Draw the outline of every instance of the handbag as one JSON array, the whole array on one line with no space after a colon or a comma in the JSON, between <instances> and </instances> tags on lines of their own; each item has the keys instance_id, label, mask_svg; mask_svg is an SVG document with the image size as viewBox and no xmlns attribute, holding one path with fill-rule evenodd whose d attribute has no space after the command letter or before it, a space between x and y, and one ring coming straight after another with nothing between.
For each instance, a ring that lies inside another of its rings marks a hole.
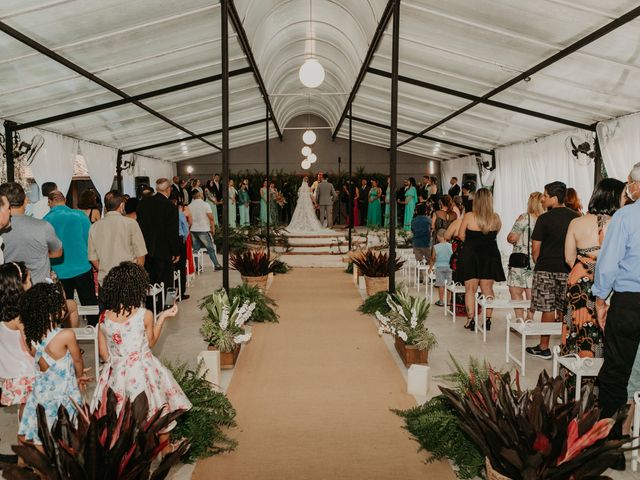
<instances>
[{"instance_id":1,"label":"handbag","mask_svg":"<svg viewBox=\"0 0 640 480\"><path fill-rule=\"evenodd\" d=\"M530 216L528 213L528 234L527 253L512 253L509 258L509 262L508 264L509 268L518 268L531 269L530 260L530 235L531 231L530 222Z\"/></svg>"}]
</instances>

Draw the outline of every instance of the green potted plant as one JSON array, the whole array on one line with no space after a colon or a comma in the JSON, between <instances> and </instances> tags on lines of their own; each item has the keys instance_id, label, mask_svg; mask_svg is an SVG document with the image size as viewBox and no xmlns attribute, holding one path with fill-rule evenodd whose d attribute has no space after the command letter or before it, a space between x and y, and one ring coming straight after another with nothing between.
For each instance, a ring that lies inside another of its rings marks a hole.
<instances>
[{"instance_id":1,"label":"green potted plant","mask_svg":"<svg viewBox=\"0 0 640 480\"><path fill-rule=\"evenodd\" d=\"M600 476L603 472L617 463L623 454L623 446L631 439L627 436L620 439L609 438L609 433L615 424L623 422L627 412L624 408L611 418L601 418L592 389L587 386L580 401L575 401L562 377L550 378L545 370L540 374L537 384L532 390L522 391L517 382L512 382L510 375L490 371L488 378L481 382L470 380L478 385L464 393L443 387L439 387L460 416L459 425L486 458L487 477L491 480L497 479L527 480L532 479L551 480L608 478Z\"/></svg>"},{"instance_id":2,"label":"green potted plant","mask_svg":"<svg viewBox=\"0 0 640 480\"><path fill-rule=\"evenodd\" d=\"M254 249L233 253L230 257L230 263L241 275L243 283L256 286L263 291L266 291L269 275L274 272L277 265L274 260L271 260L270 256L266 250L262 249Z\"/></svg>"},{"instance_id":3,"label":"green potted plant","mask_svg":"<svg viewBox=\"0 0 640 480\"><path fill-rule=\"evenodd\" d=\"M228 295L231 302L237 300L241 303L248 302L255 305L251 315L247 322L267 322L278 323L278 315L274 307L277 306L276 302L255 286L242 284L229 289ZM214 300L214 295L209 295L200 300L199 308L204 309L206 305L211 304Z\"/></svg>"},{"instance_id":4,"label":"green potted plant","mask_svg":"<svg viewBox=\"0 0 640 480\"><path fill-rule=\"evenodd\" d=\"M394 337L394 345L404 364L407 368L412 364L428 364L428 354L437 344L437 340L434 334L426 327L425 323L430 306L424 297L409 295L406 289L400 289L396 293L387 295L387 303L390 309L385 315L376 310L376 316L380 322L379 333L391 333Z\"/></svg>"},{"instance_id":5,"label":"green potted plant","mask_svg":"<svg viewBox=\"0 0 640 480\"><path fill-rule=\"evenodd\" d=\"M373 295L378 292L388 290L388 278L390 274L389 256L386 252L370 250L361 250L351 254L351 260L359 273L365 277L365 282L367 295ZM405 262L396 258L393 268L397 272Z\"/></svg>"},{"instance_id":6,"label":"green potted plant","mask_svg":"<svg viewBox=\"0 0 640 480\"><path fill-rule=\"evenodd\" d=\"M251 316L256 304L246 301L242 304L239 298L231 301L223 288L213 293L210 300L202 305L206 313L199 331L208 345L210 350L218 350L220 354L220 368L225 369L234 368L240 351L241 344L250 340L252 334L245 332L244 325Z\"/></svg>"},{"instance_id":7,"label":"green potted plant","mask_svg":"<svg viewBox=\"0 0 640 480\"><path fill-rule=\"evenodd\" d=\"M168 426L183 414L181 410L166 414L161 410L148 419L148 400L143 392L132 401L127 398L116 413L117 400L114 392L108 388L104 399L93 412L87 405L78 406L77 425L72 420L64 407L59 408L57 421L52 426L48 425L44 408L39 405L37 411L39 436L42 441L42 447L27 443L11 447L26 465L7 465L3 470L3 477L11 480L40 479L115 479L160 480L165 478L172 466L176 464L189 448L188 441L179 441L171 453L168 453L152 472L152 463L169 444L169 440L159 440Z\"/></svg>"}]
</instances>

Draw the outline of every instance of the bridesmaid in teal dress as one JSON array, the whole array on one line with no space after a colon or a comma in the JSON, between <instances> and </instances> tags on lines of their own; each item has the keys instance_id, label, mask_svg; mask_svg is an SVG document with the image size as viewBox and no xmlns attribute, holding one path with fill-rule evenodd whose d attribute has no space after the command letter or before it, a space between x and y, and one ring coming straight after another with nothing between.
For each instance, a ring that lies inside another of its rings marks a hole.
<instances>
[{"instance_id":1,"label":"bridesmaid in teal dress","mask_svg":"<svg viewBox=\"0 0 640 480\"><path fill-rule=\"evenodd\" d=\"M369 197L369 201L367 217L367 227L381 227L381 208L380 199L382 191L378 186L376 179L371 181L372 186L370 190Z\"/></svg>"},{"instance_id":2,"label":"bridesmaid in teal dress","mask_svg":"<svg viewBox=\"0 0 640 480\"><path fill-rule=\"evenodd\" d=\"M268 212L267 195L267 184L266 180L265 180L261 189L260 190L260 225L266 225L267 221Z\"/></svg>"},{"instance_id":3,"label":"bridesmaid in teal dress","mask_svg":"<svg viewBox=\"0 0 640 480\"><path fill-rule=\"evenodd\" d=\"M385 204L384 227L387 228L389 227L390 212L391 190L391 177L387 177L387 187L385 193L385 198L384 202Z\"/></svg>"},{"instance_id":4,"label":"bridesmaid in teal dress","mask_svg":"<svg viewBox=\"0 0 640 480\"><path fill-rule=\"evenodd\" d=\"M405 200L404 229L406 231L411 231L411 225L414 215L415 207L417 203L417 192L415 178L410 177L409 182L409 187L405 194Z\"/></svg>"},{"instance_id":5,"label":"bridesmaid in teal dress","mask_svg":"<svg viewBox=\"0 0 640 480\"><path fill-rule=\"evenodd\" d=\"M244 179L241 184L238 193L238 202L239 208L240 226L245 227L250 225L250 204L251 200L248 191L248 180Z\"/></svg>"}]
</instances>

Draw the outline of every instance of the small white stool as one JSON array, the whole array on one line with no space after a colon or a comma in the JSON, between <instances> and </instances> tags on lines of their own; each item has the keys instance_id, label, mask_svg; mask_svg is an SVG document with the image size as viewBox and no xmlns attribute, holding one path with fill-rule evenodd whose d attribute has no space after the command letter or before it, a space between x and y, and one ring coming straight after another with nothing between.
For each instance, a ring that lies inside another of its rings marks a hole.
<instances>
[{"instance_id":1,"label":"small white stool","mask_svg":"<svg viewBox=\"0 0 640 480\"><path fill-rule=\"evenodd\" d=\"M428 277L429 265L426 260L422 260L417 262L414 269L413 283L419 293L420 287L420 276L423 271L425 273L425 277Z\"/></svg>"},{"instance_id":2,"label":"small white stool","mask_svg":"<svg viewBox=\"0 0 640 480\"><path fill-rule=\"evenodd\" d=\"M456 294L461 293L465 294L465 288L463 284L447 281L445 283L445 301L444 314L446 318L448 312L452 314L453 320L454 324L456 320ZM450 307L448 300L449 293L453 294L452 295L452 307Z\"/></svg>"},{"instance_id":3,"label":"small white stool","mask_svg":"<svg viewBox=\"0 0 640 480\"><path fill-rule=\"evenodd\" d=\"M512 300L509 298L492 298L479 295L476 301L475 314L475 334L480 330L483 334L483 341L486 342L486 338L487 332L486 327L487 313L487 309L492 309L496 310L505 309L530 309L530 300ZM482 307L482 322L479 321L479 307Z\"/></svg>"},{"instance_id":4,"label":"small white stool","mask_svg":"<svg viewBox=\"0 0 640 480\"><path fill-rule=\"evenodd\" d=\"M433 304L434 292L435 272L431 269L427 271L427 275L425 278L425 298L428 294L430 304ZM419 288L418 291L419 293Z\"/></svg>"},{"instance_id":5,"label":"small white stool","mask_svg":"<svg viewBox=\"0 0 640 480\"><path fill-rule=\"evenodd\" d=\"M199 250L194 250L193 252L193 256L195 267L195 272L196 274L200 274L204 272L204 253L202 252L206 252L206 249L201 249Z\"/></svg>"},{"instance_id":6,"label":"small white stool","mask_svg":"<svg viewBox=\"0 0 640 480\"><path fill-rule=\"evenodd\" d=\"M89 341L93 342L94 346L94 355L96 378L99 374L100 370L99 347L98 338L98 330L94 327L90 325L80 328L73 328L76 338L78 342L85 341Z\"/></svg>"},{"instance_id":7,"label":"small white stool","mask_svg":"<svg viewBox=\"0 0 640 480\"><path fill-rule=\"evenodd\" d=\"M553 367L552 371L553 377L558 376L560 364L576 376L575 400L579 402L581 395L582 377L593 377L597 376L603 364L604 358L596 358L580 357L576 354L560 355L560 346L553 346Z\"/></svg>"},{"instance_id":8,"label":"small white stool","mask_svg":"<svg viewBox=\"0 0 640 480\"><path fill-rule=\"evenodd\" d=\"M158 284L150 284L148 290L147 295L153 297L153 307L154 323L157 318L157 300L158 294L161 298L162 307L164 310L164 283L162 282Z\"/></svg>"},{"instance_id":9,"label":"small white stool","mask_svg":"<svg viewBox=\"0 0 640 480\"><path fill-rule=\"evenodd\" d=\"M173 276L173 286L176 290L177 292L177 296L176 300L181 302L182 296L181 283L180 279L181 275L179 270L175 270Z\"/></svg>"},{"instance_id":10,"label":"small white stool","mask_svg":"<svg viewBox=\"0 0 640 480\"><path fill-rule=\"evenodd\" d=\"M506 362L513 360L522 370L522 375L526 377L526 337L540 335L561 335L562 331L562 323L558 322L533 322L529 320L517 319L513 322L511 314L507 315L506 332ZM520 359L510 353L510 337L511 329L521 335L521 344Z\"/></svg>"}]
</instances>

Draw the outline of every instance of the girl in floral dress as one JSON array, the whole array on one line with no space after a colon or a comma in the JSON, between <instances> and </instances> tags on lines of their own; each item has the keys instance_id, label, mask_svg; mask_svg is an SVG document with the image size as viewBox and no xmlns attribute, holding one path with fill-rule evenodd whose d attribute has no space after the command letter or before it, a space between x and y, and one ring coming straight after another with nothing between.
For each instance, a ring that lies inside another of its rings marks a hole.
<instances>
[{"instance_id":1,"label":"girl in floral dress","mask_svg":"<svg viewBox=\"0 0 640 480\"><path fill-rule=\"evenodd\" d=\"M32 391L26 402L18 433L26 440L41 444L38 434L37 405L42 405L45 410L48 427L51 429L57 417L58 408L62 405L73 419L76 413L74 402L81 405L82 401L80 390L85 388L89 379L85 374L83 360L74 331L60 326L67 313L67 305L61 284L40 283L35 285L24 294L20 301L20 313L23 324L26 343L31 347L35 358L36 373Z\"/></svg>"},{"instance_id":2,"label":"girl in floral dress","mask_svg":"<svg viewBox=\"0 0 640 480\"><path fill-rule=\"evenodd\" d=\"M19 405L19 420L21 420L25 404L32 389L32 385L35 378L35 366L33 357L24 340L23 325L20 318L19 302L21 297L31 286L30 274L23 262L12 262L0 266L0 406Z\"/></svg>"},{"instance_id":3,"label":"girl in floral dress","mask_svg":"<svg viewBox=\"0 0 640 480\"><path fill-rule=\"evenodd\" d=\"M99 349L101 358L105 360L90 407L94 410L103 399L109 386L114 392L118 402L117 409L118 413L126 397L132 400L141 393L145 393L149 403L148 417L152 416L159 410L165 407L165 413L191 409L191 404L171 374L153 354L151 349L160 337L165 320L178 314L176 306L162 312L154 324L153 314L142 306L146 299L149 279L145 269L131 262L123 262L108 273L103 282L101 298L106 310L102 321L99 325Z\"/></svg>"}]
</instances>

